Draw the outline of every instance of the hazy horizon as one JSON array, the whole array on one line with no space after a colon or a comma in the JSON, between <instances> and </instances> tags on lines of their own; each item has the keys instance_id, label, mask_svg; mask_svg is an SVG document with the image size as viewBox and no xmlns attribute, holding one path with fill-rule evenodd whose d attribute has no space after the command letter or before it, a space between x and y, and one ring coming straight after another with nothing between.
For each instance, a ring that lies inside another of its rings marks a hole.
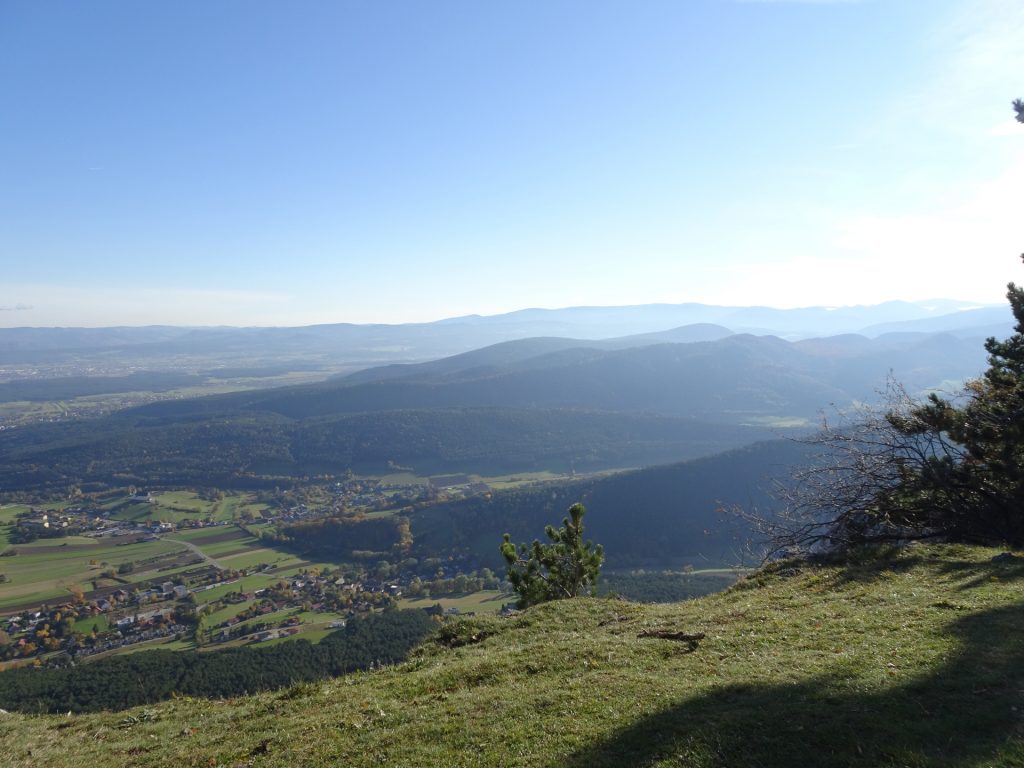
<instances>
[{"instance_id":1,"label":"hazy horizon","mask_svg":"<svg viewBox=\"0 0 1024 768\"><path fill-rule=\"evenodd\" d=\"M979 303L942 297L916 301L894 299L874 304L812 305L796 307L775 307L768 305L718 305L692 302L609 305L579 305L559 307L523 307L504 312L467 314L397 322L354 322L341 319L333 322L286 325L253 323L244 325L226 323L210 324L167 323L68 325L0 325L0 329L48 329L103 328L124 327L128 328L167 327L203 329L230 328L298 328L322 325L423 325L469 319L487 319L532 312L549 312L556 313L569 310L610 310L663 307L667 308L689 305L730 310L809 311L815 310L836 311L872 308L896 304L920 305L924 310L935 311L935 317L976 309L982 309L1001 306L1007 302ZM956 305L949 308L927 306L934 303ZM0 313L11 308L0 307ZM701 321L693 324L702 324L711 321Z\"/></svg>"},{"instance_id":2,"label":"hazy horizon","mask_svg":"<svg viewBox=\"0 0 1024 768\"><path fill-rule=\"evenodd\" d=\"M122 2L40 4L15 0L0 7L0 92L8 106L0 157L0 327L229 326L288 327L346 322L400 324L539 308L690 303L787 308L866 305L953 295L972 305L998 304L1020 268L1019 191L1024 185L1024 127L1011 118L1024 66L1024 5L1014 0L704 0L634 4L561 0L534 7L468 3L387 5L321 2L291 6L265 2L157 5Z\"/></svg>"}]
</instances>

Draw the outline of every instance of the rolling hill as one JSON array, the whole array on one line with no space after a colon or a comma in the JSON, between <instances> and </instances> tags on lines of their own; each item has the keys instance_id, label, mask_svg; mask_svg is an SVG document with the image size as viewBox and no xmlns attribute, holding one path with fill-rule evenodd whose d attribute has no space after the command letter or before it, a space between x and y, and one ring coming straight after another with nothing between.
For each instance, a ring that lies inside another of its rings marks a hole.
<instances>
[{"instance_id":1,"label":"rolling hill","mask_svg":"<svg viewBox=\"0 0 1024 768\"><path fill-rule=\"evenodd\" d=\"M423 364L379 369L324 383L160 402L92 419L25 426L0 432L0 481L7 490L57 489L84 484L269 486L310 476L402 464L423 473L468 472L491 474L549 469L584 471L665 463L705 455L770 437L769 426L811 428L824 408L874 399L890 372L911 391L956 383L982 369L985 355L978 341L946 335L890 334L875 339L854 335L790 342L772 336L726 335L711 341L668 343L661 334L591 343L570 339L525 339ZM669 331L667 337L721 336L725 329L703 327Z\"/></svg>"},{"instance_id":2,"label":"rolling hill","mask_svg":"<svg viewBox=\"0 0 1024 768\"><path fill-rule=\"evenodd\" d=\"M576 408L623 412L649 412L726 423L741 423L776 418L812 418L831 403L840 404L873 399L891 373L913 391L974 376L984 367L985 354L977 340L941 335L903 335L874 339L853 335L791 343L775 337L735 334L711 342L659 343L615 349L579 345L572 340L530 339L419 365L361 372L339 381L152 404L132 411L141 416L188 418L219 414L268 412L295 419L384 410L465 407Z\"/></svg>"},{"instance_id":3,"label":"rolling hill","mask_svg":"<svg viewBox=\"0 0 1024 768\"><path fill-rule=\"evenodd\" d=\"M0 328L0 360L9 365L60 364L123 368L127 370L174 370L244 365L271 368L285 361L328 366L343 361L347 366L366 367L394 362L420 361L449 356L505 341L549 336L594 339L660 333L669 329L698 324L716 324L738 332L776 335L791 339L851 333L875 336L887 330L953 330L959 328L1009 322L1008 312L996 308L990 317L962 310L974 310L963 302L942 299L922 302L889 302L873 306L778 309L763 307L728 307L693 303L551 309L528 309L492 316L464 316L429 322L392 325L340 323L297 327L220 327ZM888 327L890 323L934 322L935 326Z\"/></svg>"},{"instance_id":4,"label":"rolling hill","mask_svg":"<svg viewBox=\"0 0 1024 768\"><path fill-rule=\"evenodd\" d=\"M765 428L710 424L690 419L563 409L459 408L438 410L403 410L296 421L272 414L174 418L109 417L97 420L39 425L0 433L0 485L5 491L64 492L72 485L91 491L120 486L253 488L287 486L308 477L346 472L387 473L394 464L408 466L423 475L453 472L496 474L550 470L570 472L663 463L710 454L771 436Z\"/></svg>"}]
</instances>

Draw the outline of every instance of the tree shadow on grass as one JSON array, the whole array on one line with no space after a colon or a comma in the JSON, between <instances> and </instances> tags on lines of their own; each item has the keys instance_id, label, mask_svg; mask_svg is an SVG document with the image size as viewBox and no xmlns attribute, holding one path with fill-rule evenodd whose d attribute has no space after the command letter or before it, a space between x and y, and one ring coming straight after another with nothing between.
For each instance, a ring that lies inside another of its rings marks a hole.
<instances>
[{"instance_id":1,"label":"tree shadow on grass","mask_svg":"<svg viewBox=\"0 0 1024 768\"><path fill-rule=\"evenodd\" d=\"M899 573L912 570L926 561L920 554L900 553L893 547L880 547L857 556L851 556L838 562L841 567L837 579L839 583L864 583L876 581L885 574Z\"/></svg>"},{"instance_id":2,"label":"tree shadow on grass","mask_svg":"<svg viewBox=\"0 0 1024 768\"><path fill-rule=\"evenodd\" d=\"M945 563L939 566L940 573L969 579L956 587L960 590L972 589L993 581L1005 582L1007 583L1024 579L1024 558L1011 555L1007 553L985 562L965 561L954 561Z\"/></svg>"},{"instance_id":3,"label":"tree shadow on grass","mask_svg":"<svg viewBox=\"0 0 1024 768\"><path fill-rule=\"evenodd\" d=\"M791 685L733 685L686 701L646 718L600 742L556 763L571 768L643 767L657 764L742 767L747 766L967 766L975 765L1024 766L1024 603L969 616L952 624L949 630L963 642L959 652L932 676L899 683L897 669L892 684L879 690L863 691L833 675ZM887 659L879 658L879 669L886 675Z\"/></svg>"},{"instance_id":4,"label":"tree shadow on grass","mask_svg":"<svg viewBox=\"0 0 1024 768\"><path fill-rule=\"evenodd\" d=\"M819 560L822 564L839 566L838 583L858 583L872 582L885 575L910 571L925 562L935 562L936 555L930 554L926 557L910 550L892 545L878 545L871 547L864 547L842 555L824 556ZM974 576L971 580L960 585L959 589L970 589L993 579L1009 582L1024 578L1024 557L1005 552L990 560L980 562L972 558L958 556L955 552L937 556L942 562L938 567L939 572L945 575L965 577Z\"/></svg>"}]
</instances>

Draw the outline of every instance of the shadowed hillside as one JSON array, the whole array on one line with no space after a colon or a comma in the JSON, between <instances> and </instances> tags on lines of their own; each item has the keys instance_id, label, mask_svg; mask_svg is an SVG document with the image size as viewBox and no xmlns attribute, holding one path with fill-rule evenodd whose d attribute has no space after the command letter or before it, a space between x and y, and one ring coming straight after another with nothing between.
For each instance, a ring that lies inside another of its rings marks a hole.
<instances>
[{"instance_id":1,"label":"shadowed hillside","mask_svg":"<svg viewBox=\"0 0 1024 768\"><path fill-rule=\"evenodd\" d=\"M411 516L417 551L423 556L435 556L453 551L464 551L497 569L503 567L496 543L506 531L518 542L537 538L547 523L561 519L572 502L581 501L587 506L587 536L599 542L616 542L606 549L607 564L612 567L736 565L753 557L748 548L751 532L741 520L723 510L736 505L764 510L773 504L769 493L774 480L788 478L790 469L805 459L807 447L793 441L779 440L760 443L718 455L681 463L616 474L610 477L507 491L424 507Z\"/></svg>"},{"instance_id":2,"label":"shadowed hillside","mask_svg":"<svg viewBox=\"0 0 1024 768\"><path fill-rule=\"evenodd\" d=\"M729 423L776 417L810 418L829 404L873 399L891 371L912 391L976 375L984 365L984 354L976 340L911 335L875 340L854 336L794 343L770 336L733 335L714 341L686 343L659 343L623 349L604 349L592 346L558 347L562 340L529 340L422 365L363 372L340 381L155 404L135 409L137 415L180 419L248 412L272 413L295 419L384 410L459 407L575 408L656 413Z\"/></svg>"}]
</instances>

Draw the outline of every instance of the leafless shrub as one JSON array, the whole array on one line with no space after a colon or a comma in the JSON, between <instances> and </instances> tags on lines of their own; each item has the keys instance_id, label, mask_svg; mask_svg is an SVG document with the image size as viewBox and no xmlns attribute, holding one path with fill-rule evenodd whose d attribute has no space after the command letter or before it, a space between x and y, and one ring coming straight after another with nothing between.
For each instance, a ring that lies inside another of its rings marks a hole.
<instances>
[{"instance_id":1,"label":"leafless shrub","mask_svg":"<svg viewBox=\"0 0 1024 768\"><path fill-rule=\"evenodd\" d=\"M964 449L944 433L931 430L921 417L921 403L910 396L901 385L890 378L879 406L858 405L824 419L817 434L798 440L808 448L807 462L773 485L779 509L770 513L744 513L767 543L766 558L846 549L857 545L928 538L943 535L947 527L935 522L946 517L932 514L936 502L952 508L967 501L966 496L975 492L974 488L956 482L957 469L965 459ZM942 474L943 500L935 498L936 475Z\"/></svg>"}]
</instances>

